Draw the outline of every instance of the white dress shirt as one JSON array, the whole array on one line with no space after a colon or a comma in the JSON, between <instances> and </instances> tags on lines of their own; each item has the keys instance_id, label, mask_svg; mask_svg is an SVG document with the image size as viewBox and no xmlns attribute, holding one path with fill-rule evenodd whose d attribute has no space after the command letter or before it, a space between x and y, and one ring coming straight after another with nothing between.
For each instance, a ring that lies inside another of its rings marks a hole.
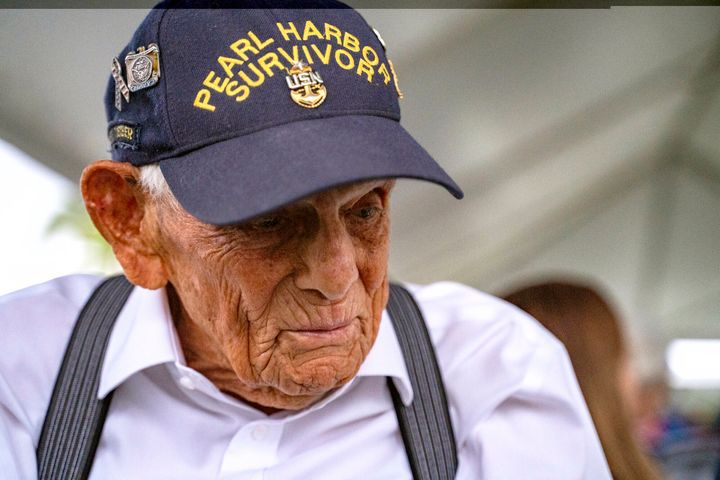
<instances>
[{"instance_id":1,"label":"white dress shirt","mask_svg":"<svg viewBox=\"0 0 720 480\"><path fill-rule=\"evenodd\" d=\"M377 340L355 379L310 407L297 412L283 411L269 416L219 391L206 377L186 366L163 289L151 291L135 287L112 332L102 372L99 396L115 391L91 473L92 479L263 479L267 480L312 479L411 479L411 474L385 377L393 378L404 402L412 401L413 393L393 326L384 312ZM530 317L504 302L461 285L445 282L423 287L408 285L420 306L431 333L445 381L458 448L458 479L605 479L611 476L566 353L560 343ZM76 275L57 279L0 298L0 333L4 344L0 352L0 475L6 479L36 479L35 451L56 375L75 319L100 277Z\"/></svg>"}]
</instances>

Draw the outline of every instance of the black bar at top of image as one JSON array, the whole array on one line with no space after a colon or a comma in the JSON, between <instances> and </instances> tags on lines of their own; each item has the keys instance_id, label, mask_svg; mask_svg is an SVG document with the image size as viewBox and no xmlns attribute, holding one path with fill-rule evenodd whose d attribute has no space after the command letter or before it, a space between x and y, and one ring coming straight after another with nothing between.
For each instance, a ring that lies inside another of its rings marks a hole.
<instances>
[{"instance_id":1,"label":"black bar at top of image","mask_svg":"<svg viewBox=\"0 0 720 480\"><path fill-rule=\"evenodd\" d=\"M358 9L382 8L403 9L564 9L607 9L612 7L631 6L720 6L720 0L561 0L381 0L345 0L349 5ZM71 9L76 8L109 9L149 9L158 2L154 0L0 0L0 8L8 9L59 8ZM280 2L271 0L265 2L271 7ZM216 3L209 0L208 5Z\"/></svg>"}]
</instances>

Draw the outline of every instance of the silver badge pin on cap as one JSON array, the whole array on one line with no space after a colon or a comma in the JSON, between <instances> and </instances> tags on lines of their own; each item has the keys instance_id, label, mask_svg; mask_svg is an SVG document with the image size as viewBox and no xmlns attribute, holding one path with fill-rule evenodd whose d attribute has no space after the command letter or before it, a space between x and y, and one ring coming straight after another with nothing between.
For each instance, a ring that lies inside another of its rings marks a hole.
<instances>
[{"instance_id":1,"label":"silver badge pin on cap","mask_svg":"<svg viewBox=\"0 0 720 480\"><path fill-rule=\"evenodd\" d=\"M151 87L158 83L160 76L159 53L159 47L155 44L150 44L147 48L143 47L139 47L136 52L126 54L125 61L128 87L131 92L135 92L142 89Z\"/></svg>"}]
</instances>

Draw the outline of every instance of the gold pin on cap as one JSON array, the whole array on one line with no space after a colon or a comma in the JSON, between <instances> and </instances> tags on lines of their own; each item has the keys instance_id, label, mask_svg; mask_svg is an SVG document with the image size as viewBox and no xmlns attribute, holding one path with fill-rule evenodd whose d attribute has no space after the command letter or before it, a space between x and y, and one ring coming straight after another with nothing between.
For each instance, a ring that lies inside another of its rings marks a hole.
<instances>
[{"instance_id":1,"label":"gold pin on cap","mask_svg":"<svg viewBox=\"0 0 720 480\"><path fill-rule=\"evenodd\" d=\"M286 81L290 91L290 96L295 103L306 108L315 108L322 104L327 95L327 91L324 82L319 73L315 71L308 65L301 61L299 61L292 66L287 72Z\"/></svg>"},{"instance_id":2,"label":"gold pin on cap","mask_svg":"<svg viewBox=\"0 0 720 480\"><path fill-rule=\"evenodd\" d=\"M146 47L139 47L135 53L128 53L125 58L125 62L127 75L127 82L129 90L133 92L150 87L158 83L160 76L159 53L159 49L157 45L153 43Z\"/></svg>"},{"instance_id":3,"label":"gold pin on cap","mask_svg":"<svg viewBox=\"0 0 720 480\"><path fill-rule=\"evenodd\" d=\"M393 65L392 61L388 58L387 60L391 71L395 88L399 99L403 99L404 95L400 89L398 82L398 78ZM371 28L382 47L387 57L387 49L386 44L380 33L376 28Z\"/></svg>"},{"instance_id":4,"label":"gold pin on cap","mask_svg":"<svg viewBox=\"0 0 720 480\"><path fill-rule=\"evenodd\" d=\"M399 99L403 99L405 97L400 89L398 82L398 78L393 64L391 60L388 57L388 62L393 78L395 88Z\"/></svg>"}]
</instances>

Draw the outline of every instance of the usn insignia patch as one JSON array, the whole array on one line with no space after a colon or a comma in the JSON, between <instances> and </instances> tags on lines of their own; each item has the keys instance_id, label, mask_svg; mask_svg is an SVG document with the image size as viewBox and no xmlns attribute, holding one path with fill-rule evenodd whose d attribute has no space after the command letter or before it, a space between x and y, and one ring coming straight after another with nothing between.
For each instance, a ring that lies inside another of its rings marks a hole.
<instances>
[{"instance_id":1,"label":"usn insignia patch","mask_svg":"<svg viewBox=\"0 0 720 480\"><path fill-rule=\"evenodd\" d=\"M319 73L315 71L308 65L301 61L299 61L292 66L287 72L286 81L290 91L290 96L295 103L306 108L315 108L322 104L327 95L327 91L324 82Z\"/></svg>"},{"instance_id":2,"label":"usn insignia patch","mask_svg":"<svg viewBox=\"0 0 720 480\"><path fill-rule=\"evenodd\" d=\"M150 87L158 83L160 77L159 54L159 48L155 43L149 45L147 49L144 47L139 47L135 53L128 53L125 58L125 62L127 75L127 82L129 90L133 92Z\"/></svg>"}]
</instances>

